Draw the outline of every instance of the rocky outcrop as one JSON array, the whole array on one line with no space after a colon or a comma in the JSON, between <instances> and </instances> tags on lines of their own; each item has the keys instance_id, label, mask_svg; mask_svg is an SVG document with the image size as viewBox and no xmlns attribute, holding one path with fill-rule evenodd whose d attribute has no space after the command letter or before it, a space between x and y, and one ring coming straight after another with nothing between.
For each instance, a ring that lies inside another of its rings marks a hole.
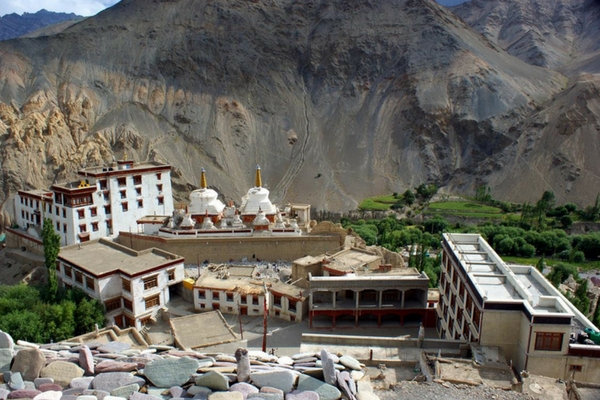
<instances>
[{"instance_id":1,"label":"rocky outcrop","mask_svg":"<svg viewBox=\"0 0 600 400\"><path fill-rule=\"evenodd\" d=\"M600 6L596 0L550 0L546 1L530 0L500 0L492 2L473 0L452 8L452 11L487 38L500 46L512 55L533 65L554 69L564 66L580 56L586 56L600 49L597 39L600 29Z\"/></svg>"}]
</instances>

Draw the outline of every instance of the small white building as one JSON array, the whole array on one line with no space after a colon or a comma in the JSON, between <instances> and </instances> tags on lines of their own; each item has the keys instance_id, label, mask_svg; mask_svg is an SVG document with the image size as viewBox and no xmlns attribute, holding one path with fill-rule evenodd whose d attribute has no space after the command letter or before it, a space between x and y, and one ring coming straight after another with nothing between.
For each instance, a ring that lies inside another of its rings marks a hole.
<instances>
[{"instance_id":1,"label":"small white building","mask_svg":"<svg viewBox=\"0 0 600 400\"><path fill-rule=\"evenodd\" d=\"M62 248L58 256L57 277L60 283L66 288L75 287L81 289L90 297L99 300L105 305L107 321L122 328L130 326L140 329L153 318L155 318L157 313L171 298L171 292L184 278L184 259L174 254L154 248L141 251L135 251L106 239L101 239Z\"/></svg>"},{"instance_id":2,"label":"small white building","mask_svg":"<svg viewBox=\"0 0 600 400\"><path fill-rule=\"evenodd\" d=\"M193 289L194 305L195 309L200 311L217 310L223 313L247 315L264 315L265 303L265 289L268 294L267 303L268 315L294 322L301 322L308 309L308 291L298 286L284 283L275 279L262 277L255 267L247 266L236 266L220 265L210 267L203 272L194 285Z\"/></svg>"},{"instance_id":3,"label":"small white building","mask_svg":"<svg viewBox=\"0 0 600 400\"><path fill-rule=\"evenodd\" d=\"M42 223L45 218L51 218L56 231L61 237L61 247L109 236L120 231L136 231L138 227L138 219L150 215L170 215L173 211L173 204L170 171L170 165L154 162L138 162L122 160L109 167L93 167L79 170L79 181L51 185L50 190L20 190L15 198L15 223L31 236L38 238Z\"/></svg>"}]
</instances>

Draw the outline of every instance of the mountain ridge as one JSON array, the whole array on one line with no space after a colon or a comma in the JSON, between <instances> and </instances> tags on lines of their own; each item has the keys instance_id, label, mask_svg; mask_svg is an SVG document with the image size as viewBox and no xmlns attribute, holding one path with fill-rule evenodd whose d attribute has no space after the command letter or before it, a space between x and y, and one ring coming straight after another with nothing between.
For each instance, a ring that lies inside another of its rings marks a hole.
<instances>
[{"instance_id":1,"label":"mountain ridge","mask_svg":"<svg viewBox=\"0 0 600 400\"><path fill-rule=\"evenodd\" d=\"M424 182L435 182L445 190L471 194L478 185L497 182L498 187L511 179L504 170L513 159L522 123L565 88L569 79L560 73L524 63L507 54L499 45L475 32L447 9L427 0L362 1L302 2L287 0L259 3L232 0L216 3L197 0L153 2L150 9L144 1L124 0L114 6L51 37L12 40L0 44L0 137L4 138L2 192L7 199L18 188L43 187L54 180L70 178L81 165L102 165L126 153L135 159L155 159L171 163L179 202L196 186L200 167L206 167L210 183L227 199L238 201L252 182L253 167L258 162L275 201L306 202L321 210L340 211L354 209L362 197L407 189ZM536 199L542 192L528 194Z\"/></svg>"},{"instance_id":2,"label":"mountain ridge","mask_svg":"<svg viewBox=\"0 0 600 400\"><path fill-rule=\"evenodd\" d=\"M72 20L76 20L84 18L73 13L61 13L53 12L43 9L33 13L26 12L21 15L14 13L4 15L0 17L0 41L7 40L19 37L47 27L53 25L63 23Z\"/></svg>"}]
</instances>

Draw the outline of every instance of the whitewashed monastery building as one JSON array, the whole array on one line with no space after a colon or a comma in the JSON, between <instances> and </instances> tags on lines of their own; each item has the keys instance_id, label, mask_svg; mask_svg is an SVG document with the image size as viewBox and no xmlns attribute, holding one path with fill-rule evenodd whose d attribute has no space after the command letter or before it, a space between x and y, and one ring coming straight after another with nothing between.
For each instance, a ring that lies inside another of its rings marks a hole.
<instances>
[{"instance_id":1,"label":"whitewashed monastery building","mask_svg":"<svg viewBox=\"0 0 600 400\"><path fill-rule=\"evenodd\" d=\"M65 246L105 237L121 231L134 231L139 227L137 222L140 218L150 215L170 215L173 211L173 203L170 172L170 165L154 162L136 162L128 160L121 160L108 167L92 167L78 171L79 181L55 184L48 190L19 190L15 198L15 223L35 239L40 237L39 230L45 217L51 219L55 230L61 237L61 246Z\"/></svg>"},{"instance_id":2,"label":"whitewashed monastery building","mask_svg":"<svg viewBox=\"0 0 600 400\"><path fill-rule=\"evenodd\" d=\"M155 248L139 251L133 250L106 239L101 239L62 248L58 257L57 277L63 286L79 288L92 298L99 300L105 307L107 320L122 328L132 326L140 329L149 322L170 299L172 293L185 277L183 257Z\"/></svg>"}]
</instances>

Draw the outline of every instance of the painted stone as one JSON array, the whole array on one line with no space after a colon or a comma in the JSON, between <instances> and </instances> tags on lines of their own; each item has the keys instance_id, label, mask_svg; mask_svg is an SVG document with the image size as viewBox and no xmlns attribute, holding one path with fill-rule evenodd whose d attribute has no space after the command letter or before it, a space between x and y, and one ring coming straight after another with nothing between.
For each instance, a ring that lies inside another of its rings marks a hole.
<instances>
[{"instance_id":1,"label":"painted stone","mask_svg":"<svg viewBox=\"0 0 600 400\"><path fill-rule=\"evenodd\" d=\"M21 350L15 355L13 365L11 369L12 372L20 372L23 377L26 381L33 381L40 376L41 371L45 364L46 360L42 351L37 348L26 348Z\"/></svg>"},{"instance_id":2,"label":"painted stone","mask_svg":"<svg viewBox=\"0 0 600 400\"><path fill-rule=\"evenodd\" d=\"M306 390L310 391L314 391L318 393L321 400L335 400L341 398L341 393L337 387L328 384L322 381L303 374L298 376L298 383L297 388L299 391Z\"/></svg>"},{"instance_id":3,"label":"painted stone","mask_svg":"<svg viewBox=\"0 0 600 400\"><path fill-rule=\"evenodd\" d=\"M133 384L137 384L142 386L146 383L144 378L135 376L130 373L126 372L108 372L106 373L100 373L93 379L92 384L93 389L103 390L115 395L115 394L111 392L115 389L125 386Z\"/></svg>"},{"instance_id":4,"label":"painted stone","mask_svg":"<svg viewBox=\"0 0 600 400\"><path fill-rule=\"evenodd\" d=\"M54 382L64 388L68 387L71 381L76 378L82 377L85 371L75 364L70 362L62 361L54 361L43 368L40 372L40 377L49 377L54 379Z\"/></svg>"},{"instance_id":5,"label":"painted stone","mask_svg":"<svg viewBox=\"0 0 600 400\"><path fill-rule=\"evenodd\" d=\"M293 372L285 370L275 370L271 371L264 371L251 373L250 377L254 385L260 388L268 386L280 389L287 393L291 392L295 382L296 378Z\"/></svg>"},{"instance_id":6,"label":"painted stone","mask_svg":"<svg viewBox=\"0 0 600 400\"><path fill-rule=\"evenodd\" d=\"M92 353L88 346L84 345L79 348L79 365L84 371L84 375L89 376L94 375L94 361Z\"/></svg>"},{"instance_id":7,"label":"painted stone","mask_svg":"<svg viewBox=\"0 0 600 400\"><path fill-rule=\"evenodd\" d=\"M340 363L346 367L353 370L360 370L362 369L360 364L359 361L352 357L347 355L343 355L345 356L340 357Z\"/></svg>"},{"instance_id":8,"label":"painted stone","mask_svg":"<svg viewBox=\"0 0 600 400\"><path fill-rule=\"evenodd\" d=\"M148 380L158 387L163 387L180 386L188 382L192 374L196 372L198 365L197 360L187 357L180 358L167 358L153 361L147 364L144 369L144 374Z\"/></svg>"},{"instance_id":9,"label":"painted stone","mask_svg":"<svg viewBox=\"0 0 600 400\"><path fill-rule=\"evenodd\" d=\"M213 390L222 390L224 391L229 389L229 379L221 373L217 371L210 371L206 373L198 376L194 379L197 386L205 386Z\"/></svg>"}]
</instances>

